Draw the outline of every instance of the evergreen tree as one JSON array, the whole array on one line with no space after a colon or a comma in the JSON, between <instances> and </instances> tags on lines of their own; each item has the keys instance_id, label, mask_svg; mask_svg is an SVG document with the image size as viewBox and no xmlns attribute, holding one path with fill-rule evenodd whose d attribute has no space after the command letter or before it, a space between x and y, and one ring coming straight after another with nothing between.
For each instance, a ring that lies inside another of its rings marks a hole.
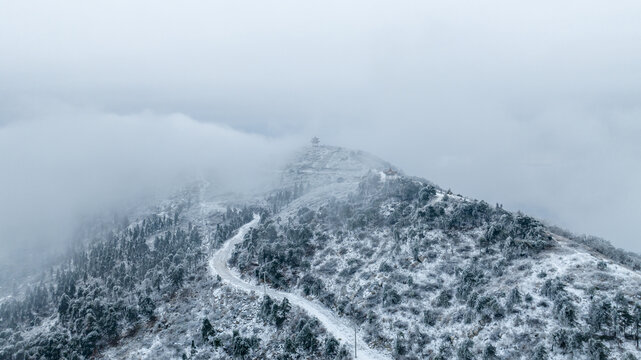
<instances>
[{"instance_id":1,"label":"evergreen tree","mask_svg":"<svg viewBox=\"0 0 641 360\"><path fill-rule=\"evenodd\" d=\"M604 300L600 302L593 302L590 306L588 312L588 318L587 320L593 332L596 333L601 331L610 327L612 317L611 314L612 308L611 304L607 301Z\"/></svg>"},{"instance_id":2,"label":"evergreen tree","mask_svg":"<svg viewBox=\"0 0 641 360\"><path fill-rule=\"evenodd\" d=\"M263 298L261 305L260 317L265 321L271 322L273 318L274 314L273 315L274 309L274 303L272 299L267 295L266 294Z\"/></svg>"},{"instance_id":3,"label":"evergreen tree","mask_svg":"<svg viewBox=\"0 0 641 360\"><path fill-rule=\"evenodd\" d=\"M457 356L459 360L474 360L474 356L472 352L473 347L474 345L472 340L468 339L467 339L460 344L457 350Z\"/></svg>"},{"instance_id":4,"label":"evergreen tree","mask_svg":"<svg viewBox=\"0 0 641 360\"><path fill-rule=\"evenodd\" d=\"M588 358L591 360L608 360L609 356L609 350L601 341L594 339L590 339L588 342Z\"/></svg>"},{"instance_id":5,"label":"evergreen tree","mask_svg":"<svg viewBox=\"0 0 641 360\"><path fill-rule=\"evenodd\" d=\"M69 298L66 293L62 295L58 308L58 312L60 317L62 318L66 315L68 310L70 306L70 302Z\"/></svg>"},{"instance_id":6,"label":"evergreen tree","mask_svg":"<svg viewBox=\"0 0 641 360\"><path fill-rule=\"evenodd\" d=\"M636 303L633 315L633 319L635 330L635 334L636 348L639 349L639 330L641 323L641 305L637 304Z\"/></svg>"},{"instance_id":7,"label":"evergreen tree","mask_svg":"<svg viewBox=\"0 0 641 360\"><path fill-rule=\"evenodd\" d=\"M548 359L548 355L547 351L543 345L539 345L535 350L530 359L533 360L546 360Z\"/></svg>"},{"instance_id":8,"label":"evergreen tree","mask_svg":"<svg viewBox=\"0 0 641 360\"><path fill-rule=\"evenodd\" d=\"M250 346L247 339L237 334L237 331L236 334L232 339L231 348L231 355L236 357L240 357L244 359L247 354L249 354Z\"/></svg>"},{"instance_id":9,"label":"evergreen tree","mask_svg":"<svg viewBox=\"0 0 641 360\"><path fill-rule=\"evenodd\" d=\"M117 312L114 310L110 310L105 319L103 328L104 330L104 334L109 341L113 341L117 339L119 335L119 328L117 316Z\"/></svg>"},{"instance_id":10,"label":"evergreen tree","mask_svg":"<svg viewBox=\"0 0 641 360\"><path fill-rule=\"evenodd\" d=\"M138 306L139 306L140 313L147 317L150 321L154 319L155 304L151 298L149 297L143 297L141 298L140 298Z\"/></svg>"},{"instance_id":11,"label":"evergreen tree","mask_svg":"<svg viewBox=\"0 0 641 360\"><path fill-rule=\"evenodd\" d=\"M281 303L276 309L276 306L274 310L275 316L274 314L274 319L276 326L280 328L284 321L286 320L289 313L291 309L291 306L288 299L284 297Z\"/></svg>"},{"instance_id":12,"label":"evergreen tree","mask_svg":"<svg viewBox=\"0 0 641 360\"><path fill-rule=\"evenodd\" d=\"M627 327L633 323L633 315L630 313L627 299L623 293L619 291L615 296L614 300L613 321L615 329L615 335L621 333L625 339Z\"/></svg>"},{"instance_id":13,"label":"evergreen tree","mask_svg":"<svg viewBox=\"0 0 641 360\"><path fill-rule=\"evenodd\" d=\"M492 344L488 344L484 350L482 359L485 360L498 360L497 350L496 349Z\"/></svg>"},{"instance_id":14,"label":"evergreen tree","mask_svg":"<svg viewBox=\"0 0 641 360\"><path fill-rule=\"evenodd\" d=\"M330 336L330 337L326 338L325 344L324 346L323 355L328 359L334 359L338 353L340 344L338 342L335 338Z\"/></svg>"},{"instance_id":15,"label":"evergreen tree","mask_svg":"<svg viewBox=\"0 0 641 360\"><path fill-rule=\"evenodd\" d=\"M401 357L407 353L407 349L405 344L404 337L402 333L398 333L395 340L394 345L394 353L397 357Z\"/></svg>"},{"instance_id":16,"label":"evergreen tree","mask_svg":"<svg viewBox=\"0 0 641 360\"><path fill-rule=\"evenodd\" d=\"M201 335L204 342L208 342L210 336L214 336L215 332L212 325L209 320L205 318L202 323L201 330Z\"/></svg>"},{"instance_id":17,"label":"evergreen tree","mask_svg":"<svg viewBox=\"0 0 641 360\"><path fill-rule=\"evenodd\" d=\"M170 277L172 285L176 288L178 288L182 287L184 280L184 269L182 265L173 268L170 273Z\"/></svg>"},{"instance_id":18,"label":"evergreen tree","mask_svg":"<svg viewBox=\"0 0 641 360\"><path fill-rule=\"evenodd\" d=\"M555 331L552 336L553 344L553 350L555 346L558 350L559 348L564 354L570 345L570 340L568 332L564 329L560 329L556 331Z\"/></svg>"},{"instance_id":19,"label":"evergreen tree","mask_svg":"<svg viewBox=\"0 0 641 360\"><path fill-rule=\"evenodd\" d=\"M522 301L522 296L517 286L510 291L510 293L507 302L512 306L520 304Z\"/></svg>"},{"instance_id":20,"label":"evergreen tree","mask_svg":"<svg viewBox=\"0 0 641 360\"><path fill-rule=\"evenodd\" d=\"M318 347L318 341L315 334L312 329L309 323L306 323L297 335L296 338L296 344L303 349L309 353L315 352Z\"/></svg>"}]
</instances>

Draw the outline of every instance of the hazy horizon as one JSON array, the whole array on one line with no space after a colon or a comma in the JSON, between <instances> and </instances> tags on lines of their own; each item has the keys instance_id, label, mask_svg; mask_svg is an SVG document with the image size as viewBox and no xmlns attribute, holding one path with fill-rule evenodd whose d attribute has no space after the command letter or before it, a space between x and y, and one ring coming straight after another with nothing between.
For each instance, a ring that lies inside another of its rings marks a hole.
<instances>
[{"instance_id":1,"label":"hazy horizon","mask_svg":"<svg viewBox=\"0 0 641 360\"><path fill-rule=\"evenodd\" d=\"M201 171L213 171L225 184L241 187L258 179L261 168L317 135L323 143L367 151L403 169L408 174L423 177L457 193L525 212L574 232L601 236L617 247L641 253L637 227L641 214L641 50L640 3L626 0L610 5L594 1L562 3L547 1L525 4L506 1L444 3L405 1L390 4L383 2L188 2L177 5L167 2L112 2L98 6L74 0L61 3L1 1L0 24L0 150L0 244L5 250L24 241L54 241L79 214L107 207L153 188L162 188Z\"/></svg>"}]
</instances>

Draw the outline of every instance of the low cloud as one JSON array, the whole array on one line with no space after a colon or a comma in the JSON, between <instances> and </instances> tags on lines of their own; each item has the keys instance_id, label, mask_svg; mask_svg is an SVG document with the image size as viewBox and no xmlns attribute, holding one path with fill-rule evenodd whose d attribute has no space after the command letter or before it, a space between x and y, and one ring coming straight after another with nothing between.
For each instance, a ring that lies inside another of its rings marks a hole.
<instances>
[{"instance_id":1,"label":"low cloud","mask_svg":"<svg viewBox=\"0 0 641 360\"><path fill-rule=\"evenodd\" d=\"M203 164L202 156L242 156L243 148L273 143L268 138L320 135L322 142L367 150L405 169L407 173L422 176L463 194L525 211L577 232L599 235L626 249L641 251L637 226L641 212L641 142L641 54L640 1L624 0L613 4L595 0L562 2L547 0L527 3L502 0L433 2L406 0L396 2L370 1L189 1L187 5L163 1L145 2L111 1L98 7L76 0L61 2L5 2L0 15L0 47L7 56L0 56L0 119L2 138L0 160L14 189L0 189L10 199L48 192L38 186L65 187L66 179L21 181L29 171L46 175L57 167L76 177L107 179L133 178L144 184L148 173L164 181ZM111 194L135 194L129 184L110 179ZM224 160L219 166L223 175L246 170ZM78 189L101 198L100 188L89 181ZM62 155L87 168L93 172L67 169ZM30 159L46 157L46 149L66 150L44 163ZM90 134L98 141L76 140L75 135ZM208 142L204 135L214 127L218 135ZM78 196L77 202L94 202L90 196ZM137 174L140 162L152 170ZM54 146L54 133L66 140ZM126 123L121 134L112 123ZM11 218L20 218L10 210L1 210ZM211 128L188 119L214 123ZM16 213L37 212L18 207ZM95 109L79 115L78 109ZM49 221L43 209L41 222Z\"/></svg>"},{"instance_id":2,"label":"low cloud","mask_svg":"<svg viewBox=\"0 0 641 360\"><path fill-rule=\"evenodd\" d=\"M126 115L109 114L68 109L64 111L57 110L48 116L9 124L0 128L0 200L0 244L4 261L25 249L47 252L69 240L72 231L82 217L106 211L117 210L142 198L165 195L186 182L204 176L212 180L212 186L219 192L240 192L249 191L272 181L273 170L296 143L294 139L273 139L261 135L245 133L212 123L202 123L180 114L161 115L150 112Z\"/></svg>"}]
</instances>

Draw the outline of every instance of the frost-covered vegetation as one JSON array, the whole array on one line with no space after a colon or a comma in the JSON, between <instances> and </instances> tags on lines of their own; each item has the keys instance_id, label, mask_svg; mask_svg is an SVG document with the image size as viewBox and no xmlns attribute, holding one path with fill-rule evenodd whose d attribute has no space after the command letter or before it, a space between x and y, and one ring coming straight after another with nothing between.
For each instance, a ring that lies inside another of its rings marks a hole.
<instances>
[{"instance_id":1,"label":"frost-covered vegetation","mask_svg":"<svg viewBox=\"0 0 641 360\"><path fill-rule=\"evenodd\" d=\"M229 262L243 273L272 287L294 291L314 299L358 324L370 345L392 353L395 358L470 359L623 358L637 353L638 326L641 320L640 293L641 277L631 268L633 256L624 257L601 242L597 244L551 229L531 217L446 192L426 181L397 174L387 175L380 170L365 175L349 195L334 198L329 191L322 203L317 200L319 194L311 192L277 211L249 233Z\"/></svg>"},{"instance_id":2,"label":"frost-covered vegetation","mask_svg":"<svg viewBox=\"0 0 641 360\"><path fill-rule=\"evenodd\" d=\"M208 272L207 260L211 252L218 248L257 213L265 212L262 208L254 206L225 209L202 199L202 190L198 187L191 187L153 208L139 210L131 221L125 218L101 223L90 223L80 232L92 238L81 238L62 263L41 274L38 280L19 288L14 295L0 303L0 359L82 359L95 358L118 359L140 358L147 359L206 359L253 358L304 359L308 358L343 359L351 358L350 353L315 320L295 306L235 290ZM289 202L303 190L302 185L291 190L281 190L272 194L271 201Z\"/></svg>"},{"instance_id":3,"label":"frost-covered vegetation","mask_svg":"<svg viewBox=\"0 0 641 360\"><path fill-rule=\"evenodd\" d=\"M181 298L184 290L203 277L206 257L201 230L189 220L190 199L180 199L132 222L124 221L91 227L105 230L93 233L93 239L77 243L65 262L42 274L37 282L28 285L21 296L15 296L0 304L0 359L78 359L98 356L102 350L154 327L162 316L159 312L164 306ZM214 243L221 243L253 215L250 209L230 210L214 219L219 222L210 234Z\"/></svg>"},{"instance_id":4,"label":"frost-covered vegetation","mask_svg":"<svg viewBox=\"0 0 641 360\"><path fill-rule=\"evenodd\" d=\"M212 252L259 212L262 219L235 248L229 263L246 281L304 296L352 323L370 347L396 359L633 359L638 357L638 334L641 321L640 256L619 250L599 239L576 235L544 224L531 217L454 194L424 180L406 176L367 154L319 145L302 152L284 171L281 183L266 194L260 194L245 204L226 209L213 199L206 199L196 187L128 219L93 225L84 232L92 237L78 243L63 261L0 303L0 359L84 359L88 358L199 359L349 359L354 354L325 330L316 318L288 302L234 288L208 272L207 261Z\"/></svg>"}]
</instances>

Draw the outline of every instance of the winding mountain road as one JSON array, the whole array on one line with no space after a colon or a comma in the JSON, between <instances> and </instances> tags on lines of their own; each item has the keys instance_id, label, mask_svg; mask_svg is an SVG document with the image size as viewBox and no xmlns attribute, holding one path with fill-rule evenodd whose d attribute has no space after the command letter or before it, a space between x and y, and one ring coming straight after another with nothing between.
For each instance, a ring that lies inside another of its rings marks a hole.
<instances>
[{"instance_id":1,"label":"winding mountain road","mask_svg":"<svg viewBox=\"0 0 641 360\"><path fill-rule=\"evenodd\" d=\"M336 316L332 311L320 304L306 299L298 295L267 288L265 289L261 286L248 283L241 279L239 275L234 272L227 267L227 263L233 251L235 245L242 241L246 233L260 221L260 216L254 215L253 220L241 227L236 234L231 238L218 250L209 258L209 270L213 276L220 275L221 278L235 287L248 292L253 291L259 293L265 291L270 297L280 300L287 298L290 303L304 309L309 315L318 319L332 335L342 343L346 344L351 351L354 351L354 346L355 336L354 327L347 321ZM357 359L389 359L390 357L381 352L370 348L357 334L356 341Z\"/></svg>"}]
</instances>

